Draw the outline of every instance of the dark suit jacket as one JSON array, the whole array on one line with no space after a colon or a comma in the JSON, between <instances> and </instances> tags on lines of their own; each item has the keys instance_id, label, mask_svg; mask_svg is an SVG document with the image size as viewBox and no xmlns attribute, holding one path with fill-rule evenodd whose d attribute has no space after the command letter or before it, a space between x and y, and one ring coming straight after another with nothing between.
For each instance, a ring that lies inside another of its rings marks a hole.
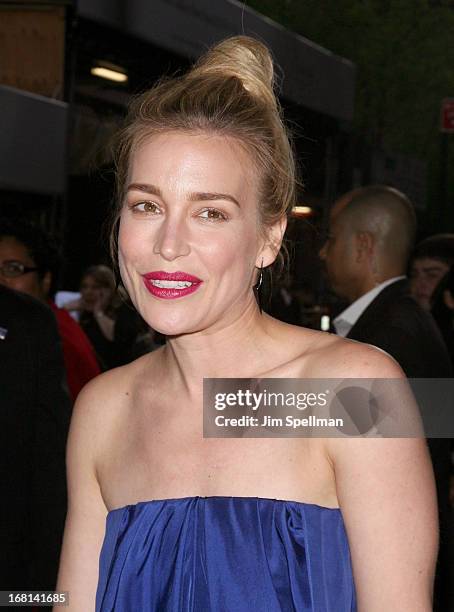
<instances>
[{"instance_id":1,"label":"dark suit jacket","mask_svg":"<svg viewBox=\"0 0 454 612\"><path fill-rule=\"evenodd\" d=\"M374 345L388 352L399 364L409 378L444 378L452 376L452 368L448 352L435 321L430 314L423 310L411 296L409 292L408 282L404 279L395 282L385 287L365 310L351 329L347 337L356 340Z\"/></svg>"},{"instance_id":2,"label":"dark suit jacket","mask_svg":"<svg viewBox=\"0 0 454 612\"><path fill-rule=\"evenodd\" d=\"M0 590L53 590L55 586L62 533L66 509L65 446L71 406L65 382L61 348L54 315L48 307L25 295L16 293L0 285L0 327L7 329L6 337L0 340L0 484L1 488L0 521Z\"/></svg>"}]
</instances>

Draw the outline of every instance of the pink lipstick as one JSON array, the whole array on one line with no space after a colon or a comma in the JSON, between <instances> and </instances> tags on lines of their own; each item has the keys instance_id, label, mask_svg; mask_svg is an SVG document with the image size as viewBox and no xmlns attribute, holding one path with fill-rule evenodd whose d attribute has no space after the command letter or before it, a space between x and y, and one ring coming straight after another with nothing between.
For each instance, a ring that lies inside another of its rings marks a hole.
<instances>
[{"instance_id":1,"label":"pink lipstick","mask_svg":"<svg viewBox=\"0 0 454 612\"><path fill-rule=\"evenodd\" d=\"M160 271L156 271L147 273L143 275L144 283L147 289L153 296L164 299L174 299L188 295L196 291L201 285L203 281L195 276L179 271L171 273Z\"/></svg>"}]
</instances>

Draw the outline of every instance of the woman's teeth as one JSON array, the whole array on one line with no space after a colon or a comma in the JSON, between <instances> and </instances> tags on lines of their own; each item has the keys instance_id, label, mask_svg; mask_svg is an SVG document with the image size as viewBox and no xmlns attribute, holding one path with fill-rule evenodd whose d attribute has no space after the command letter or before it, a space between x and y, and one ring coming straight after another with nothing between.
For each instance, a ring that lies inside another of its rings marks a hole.
<instances>
[{"instance_id":1,"label":"woman's teeth","mask_svg":"<svg viewBox=\"0 0 454 612\"><path fill-rule=\"evenodd\" d=\"M159 280L152 280L151 283L154 286L160 288L165 288L180 289L190 287L193 283L186 281L179 281Z\"/></svg>"}]
</instances>

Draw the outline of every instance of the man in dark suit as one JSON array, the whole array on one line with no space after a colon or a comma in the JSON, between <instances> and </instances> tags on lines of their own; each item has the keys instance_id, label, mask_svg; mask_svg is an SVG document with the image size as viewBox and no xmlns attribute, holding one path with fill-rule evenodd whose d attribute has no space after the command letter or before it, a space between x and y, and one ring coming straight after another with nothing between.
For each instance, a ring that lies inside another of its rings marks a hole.
<instances>
[{"instance_id":1,"label":"man in dark suit","mask_svg":"<svg viewBox=\"0 0 454 612\"><path fill-rule=\"evenodd\" d=\"M11 290L0 284L0 479L2 490L2 501L0 508L0 590L54 590L66 508L65 448L71 405L65 382L61 348L54 315L47 306L28 296Z\"/></svg>"},{"instance_id":2,"label":"man in dark suit","mask_svg":"<svg viewBox=\"0 0 454 612\"><path fill-rule=\"evenodd\" d=\"M396 359L408 377L449 377L451 373L448 353L433 319L417 303L410 294L406 271L416 231L416 218L411 204L404 194L390 187L372 186L351 192L339 200L333 208L328 239L320 253L334 292L349 302L349 306L333 320L333 324L338 334L358 341L370 343L386 351Z\"/></svg>"},{"instance_id":3,"label":"man in dark suit","mask_svg":"<svg viewBox=\"0 0 454 612\"><path fill-rule=\"evenodd\" d=\"M409 285L405 275L416 232L416 219L412 205L406 196L393 188L384 186L369 186L346 194L334 206L331 214L328 240L320 251L330 282L335 293L349 302L349 306L333 320L333 325L339 335L379 347L394 357L409 378L443 378L453 376L449 354L433 318L411 297ZM441 530L441 557L444 556L444 533L447 522L450 461L450 439L432 439L428 441L436 478ZM441 567L438 572L436 592L437 610L447 611L443 601L441 576L445 568Z\"/></svg>"}]
</instances>

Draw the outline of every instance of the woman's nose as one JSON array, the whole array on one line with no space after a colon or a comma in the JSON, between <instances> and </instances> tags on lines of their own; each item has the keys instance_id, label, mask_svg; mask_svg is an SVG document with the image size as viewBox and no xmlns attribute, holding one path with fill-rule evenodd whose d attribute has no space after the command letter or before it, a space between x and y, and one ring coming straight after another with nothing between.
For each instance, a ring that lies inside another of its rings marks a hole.
<instances>
[{"instance_id":1,"label":"woman's nose","mask_svg":"<svg viewBox=\"0 0 454 612\"><path fill-rule=\"evenodd\" d=\"M182 256L188 255L190 251L188 236L188 230L184 218L179 220L167 218L163 222L158 232L157 238L153 249L153 253L161 255L166 260L171 261Z\"/></svg>"}]
</instances>

